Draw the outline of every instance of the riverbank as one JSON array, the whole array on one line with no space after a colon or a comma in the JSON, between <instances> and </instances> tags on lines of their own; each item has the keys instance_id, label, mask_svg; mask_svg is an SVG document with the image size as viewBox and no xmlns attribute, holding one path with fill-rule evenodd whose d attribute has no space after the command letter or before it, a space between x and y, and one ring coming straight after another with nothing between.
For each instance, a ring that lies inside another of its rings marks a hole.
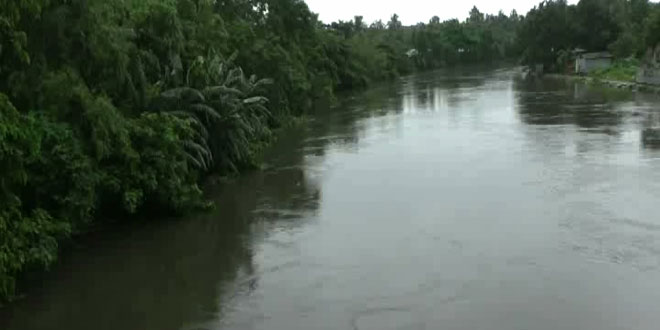
<instances>
[{"instance_id":1,"label":"riverbank","mask_svg":"<svg viewBox=\"0 0 660 330\"><path fill-rule=\"evenodd\" d=\"M50 260L45 267L27 267L12 277L3 277L0 271L0 280L11 281L11 287L1 288L6 291L0 290L0 310L10 306L28 296L31 288L40 286L41 282L48 277L51 269L61 267L60 261L78 253L81 246L90 247L94 246L98 247L96 243L98 237L115 237L142 228L151 226L154 217L159 218L158 222L178 222L181 218L203 216L207 214L222 212L212 198L214 191L218 186L239 180L244 176L267 170L264 160L264 152L278 142L279 137L289 130L296 129L308 122L308 115L297 115L278 118L278 126L270 129L267 137L250 146L251 152L250 162L235 171L214 171L203 174L196 182L195 186L199 192L194 202L197 206L178 212L169 208L169 205L159 204L163 209L143 208L132 214L121 213L109 214L100 214L83 226L75 228L67 228L65 235L58 237L53 251L48 251ZM0 225L6 220L5 215L0 212ZM1 244L3 239L10 237L3 235L0 239ZM0 235L5 228L0 227ZM5 252L0 251L0 256Z\"/></svg>"},{"instance_id":2,"label":"riverbank","mask_svg":"<svg viewBox=\"0 0 660 330\"><path fill-rule=\"evenodd\" d=\"M660 94L660 86L651 85L638 83L633 81L626 81L607 79L603 79L594 77L563 74L544 74L545 77L561 79L565 79L584 82L590 84L607 86L613 88L625 90L629 90L633 92L644 92L651 93Z\"/></svg>"}]
</instances>

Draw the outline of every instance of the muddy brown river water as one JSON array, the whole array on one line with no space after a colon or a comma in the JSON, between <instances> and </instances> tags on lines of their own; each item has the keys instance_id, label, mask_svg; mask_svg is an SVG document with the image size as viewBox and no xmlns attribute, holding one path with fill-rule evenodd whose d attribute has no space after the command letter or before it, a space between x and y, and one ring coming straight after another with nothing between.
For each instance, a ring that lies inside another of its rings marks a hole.
<instances>
[{"instance_id":1,"label":"muddy brown river water","mask_svg":"<svg viewBox=\"0 0 660 330\"><path fill-rule=\"evenodd\" d=\"M54 329L81 330L321 329L574 330L660 330L660 148L649 137L660 124L660 98L556 79L523 80L511 69L466 68L418 74L344 97L339 107L312 115L308 124L286 130L265 155L266 169L220 184L211 194L219 209L211 214L126 228L102 235L75 249L20 301L0 312L0 328L8 330Z\"/></svg>"}]
</instances>

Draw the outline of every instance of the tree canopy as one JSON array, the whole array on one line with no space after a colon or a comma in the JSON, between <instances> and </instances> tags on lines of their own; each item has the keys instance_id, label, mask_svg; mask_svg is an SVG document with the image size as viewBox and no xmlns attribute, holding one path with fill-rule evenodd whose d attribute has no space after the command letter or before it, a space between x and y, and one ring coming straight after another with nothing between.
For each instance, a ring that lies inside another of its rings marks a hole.
<instances>
[{"instance_id":1,"label":"tree canopy","mask_svg":"<svg viewBox=\"0 0 660 330\"><path fill-rule=\"evenodd\" d=\"M658 37L660 30L655 27L656 18L660 9L660 5L652 3L647 0L581 0L575 5L570 5L564 0L548 0L542 2L528 13L523 20L518 32L519 44L523 50L522 58L525 63L541 63L550 68L556 68L562 58L562 53L578 48L588 51L610 51L617 57L641 56L647 49L654 47L658 44Z\"/></svg>"}]
</instances>

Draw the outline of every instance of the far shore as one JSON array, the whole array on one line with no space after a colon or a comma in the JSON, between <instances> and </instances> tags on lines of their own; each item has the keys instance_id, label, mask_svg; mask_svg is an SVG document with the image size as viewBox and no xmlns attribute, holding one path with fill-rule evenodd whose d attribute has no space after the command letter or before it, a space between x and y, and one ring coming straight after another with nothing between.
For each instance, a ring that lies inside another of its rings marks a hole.
<instances>
[{"instance_id":1,"label":"far shore","mask_svg":"<svg viewBox=\"0 0 660 330\"><path fill-rule=\"evenodd\" d=\"M583 81L588 83L593 84L605 85L613 88L630 90L636 92L644 92L651 93L660 94L660 86L645 84L632 81L626 81L596 78L588 76L584 76L567 74L545 74L544 77L558 78L569 79Z\"/></svg>"}]
</instances>

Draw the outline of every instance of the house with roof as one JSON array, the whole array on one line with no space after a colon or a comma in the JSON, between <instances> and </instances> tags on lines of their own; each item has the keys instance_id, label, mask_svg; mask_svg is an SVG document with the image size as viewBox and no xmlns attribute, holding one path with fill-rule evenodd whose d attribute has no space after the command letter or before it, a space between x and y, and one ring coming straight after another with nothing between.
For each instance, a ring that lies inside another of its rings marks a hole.
<instances>
[{"instance_id":1,"label":"house with roof","mask_svg":"<svg viewBox=\"0 0 660 330\"><path fill-rule=\"evenodd\" d=\"M607 52L587 52L580 49L574 50L575 56L575 74L588 74L597 70L606 69L611 66L613 61L613 57L611 53Z\"/></svg>"}]
</instances>

